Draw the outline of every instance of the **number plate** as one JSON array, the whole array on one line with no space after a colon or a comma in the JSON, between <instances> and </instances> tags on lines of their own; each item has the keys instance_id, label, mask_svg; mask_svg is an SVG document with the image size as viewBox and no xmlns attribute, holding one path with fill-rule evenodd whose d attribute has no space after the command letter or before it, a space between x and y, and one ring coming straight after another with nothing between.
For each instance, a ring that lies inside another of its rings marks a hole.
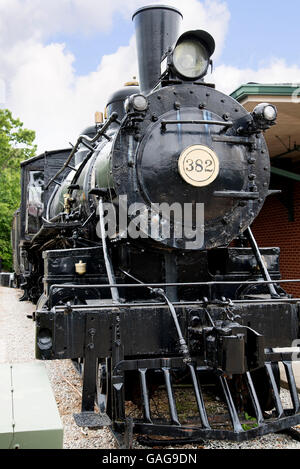
<instances>
[{"instance_id":1,"label":"number plate","mask_svg":"<svg viewBox=\"0 0 300 469\"><path fill-rule=\"evenodd\" d=\"M194 145L185 149L181 154L178 163L179 172L182 178L188 183L197 187L203 187L210 184L218 177L219 171L219 160L215 152L203 145Z\"/></svg>"}]
</instances>

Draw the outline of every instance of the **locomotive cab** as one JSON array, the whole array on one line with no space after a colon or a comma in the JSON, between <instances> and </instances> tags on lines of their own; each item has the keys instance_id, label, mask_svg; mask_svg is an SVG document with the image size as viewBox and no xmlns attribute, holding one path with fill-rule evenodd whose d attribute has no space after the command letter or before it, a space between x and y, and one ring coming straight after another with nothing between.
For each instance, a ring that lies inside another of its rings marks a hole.
<instances>
[{"instance_id":1,"label":"locomotive cab","mask_svg":"<svg viewBox=\"0 0 300 469\"><path fill-rule=\"evenodd\" d=\"M21 163L21 201L20 210L15 213L13 223L12 232L14 259L15 283L24 290L23 300L29 299L36 302L41 293L41 284L43 273L43 262L36 257L30 250L32 241L42 228L46 214L47 205L51 196L50 191L45 190L45 183L54 173L58 165L62 164L69 150L49 151Z\"/></svg>"}]
</instances>

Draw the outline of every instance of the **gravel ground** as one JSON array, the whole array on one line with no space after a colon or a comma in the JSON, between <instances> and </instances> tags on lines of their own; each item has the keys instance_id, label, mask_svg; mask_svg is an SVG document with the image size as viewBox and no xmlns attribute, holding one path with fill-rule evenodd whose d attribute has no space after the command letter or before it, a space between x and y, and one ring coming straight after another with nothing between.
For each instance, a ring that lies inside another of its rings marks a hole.
<instances>
[{"instance_id":1,"label":"gravel ground","mask_svg":"<svg viewBox=\"0 0 300 469\"><path fill-rule=\"evenodd\" d=\"M80 397L81 385L80 379L70 360L60 360L45 362L46 367L55 397L64 428L64 449L113 449L116 447L115 442L109 430L94 430L82 431L75 423L73 417L73 413L80 412L81 396ZM29 302L19 302L18 299L21 295L21 291L0 287L0 363L18 363L35 361L34 355L35 327L33 320L26 318L34 311L35 307Z\"/></svg>"},{"instance_id":2,"label":"gravel ground","mask_svg":"<svg viewBox=\"0 0 300 469\"><path fill-rule=\"evenodd\" d=\"M80 411L81 395L81 381L71 362L67 360L45 362L46 367L64 427L64 448L69 449L116 449L116 444L109 430L83 430L76 426L72 414ZM22 295L20 291L0 287L0 363L18 363L34 361L34 342L35 332L34 323L26 317L34 311L34 306L28 302L19 302L18 298ZM247 442L239 443L208 441L203 445L187 445L182 448L225 449L300 449L300 443L287 436L280 434L271 434ZM282 388L281 395L284 407L288 405L290 401L289 393ZM144 448L135 441L134 448Z\"/></svg>"}]
</instances>

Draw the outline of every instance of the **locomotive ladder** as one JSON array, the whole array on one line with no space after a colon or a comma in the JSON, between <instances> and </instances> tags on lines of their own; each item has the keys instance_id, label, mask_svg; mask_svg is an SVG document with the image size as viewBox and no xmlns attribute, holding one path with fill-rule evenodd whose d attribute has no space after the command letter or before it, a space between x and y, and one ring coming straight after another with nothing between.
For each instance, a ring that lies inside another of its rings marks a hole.
<instances>
[{"instance_id":1,"label":"locomotive ladder","mask_svg":"<svg viewBox=\"0 0 300 469\"><path fill-rule=\"evenodd\" d=\"M248 227L246 231L246 236L248 240L256 259L264 280L268 282L271 282L271 278L267 268L264 262L256 241L250 227ZM268 287L271 298L280 298L280 295L277 293L273 283L268 283Z\"/></svg>"}]
</instances>

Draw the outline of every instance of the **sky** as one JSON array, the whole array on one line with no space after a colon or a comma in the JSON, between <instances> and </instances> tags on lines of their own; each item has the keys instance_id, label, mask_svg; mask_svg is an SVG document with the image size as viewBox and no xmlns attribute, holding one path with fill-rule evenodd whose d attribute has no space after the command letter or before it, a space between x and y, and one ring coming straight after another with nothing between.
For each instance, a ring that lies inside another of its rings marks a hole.
<instances>
[{"instance_id":1,"label":"sky","mask_svg":"<svg viewBox=\"0 0 300 469\"><path fill-rule=\"evenodd\" d=\"M238 0L101 0L0 0L0 107L10 109L15 117L19 117L26 127L36 131L36 142L39 152L68 147L70 142L74 143L84 128L93 123L95 111L103 111L109 95L138 74L132 15L137 8L150 4L168 4L177 7L184 15L182 30L205 29L214 36L216 43L213 74L206 79L216 84L217 89L228 94L246 82L275 83L300 83L300 64L299 32L300 0L253 0L249 2Z\"/></svg>"}]
</instances>

